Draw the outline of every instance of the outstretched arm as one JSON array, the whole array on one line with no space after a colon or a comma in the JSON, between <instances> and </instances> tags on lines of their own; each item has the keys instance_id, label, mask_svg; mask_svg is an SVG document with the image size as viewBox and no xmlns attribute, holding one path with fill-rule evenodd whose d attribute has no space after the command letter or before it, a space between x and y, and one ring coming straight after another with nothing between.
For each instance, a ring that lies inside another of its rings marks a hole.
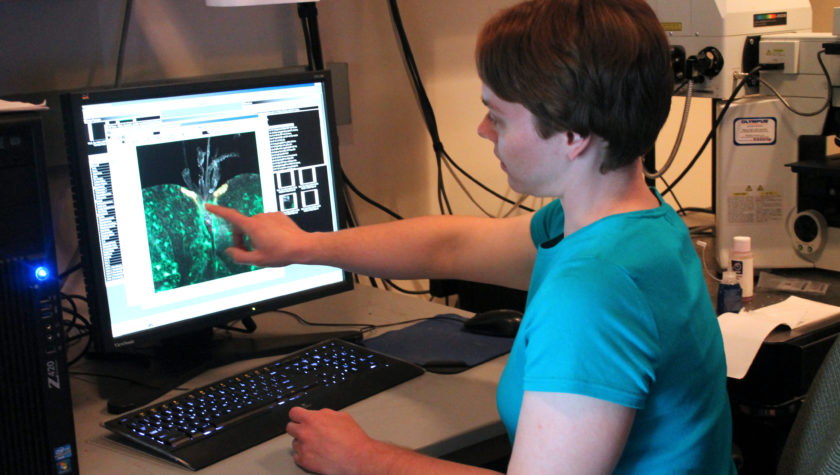
<instances>
[{"instance_id":1,"label":"outstretched arm","mask_svg":"<svg viewBox=\"0 0 840 475\"><path fill-rule=\"evenodd\" d=\"M536 252L530 238L530 215L504 219L458 216L430 216L324 233L303 231L284 213L265 213L247 217L231 209L207 204L207 209L233 224L235 246L227 251L238 262L264 266L283 266L295 263L330 265L361 274L394 279L439 278L453 278L526 289Z\"/></svg>"}]
</instances>

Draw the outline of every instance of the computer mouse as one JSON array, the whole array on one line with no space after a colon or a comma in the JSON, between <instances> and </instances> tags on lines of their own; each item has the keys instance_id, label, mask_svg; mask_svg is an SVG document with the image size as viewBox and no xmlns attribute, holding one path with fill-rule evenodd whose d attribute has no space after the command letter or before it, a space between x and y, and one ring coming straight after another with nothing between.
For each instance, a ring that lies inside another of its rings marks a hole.
<instances>
[{"instance_id":1,"label":"computer mouse","mask_svg":"<svg viewBox=\"0 0 840 475\"><path fill-rule=\"evenodd\" d=\"M446 374L451 374L458 373L470 368L468 364L460 360L434 360L423 363L421 366L427 371L433 373Z\"/></svg>"},{"instance_id":2,"label":"computer mouse","mask_svg":"<svg viewBox=\"0 0 840 475\"><path fill-rule=\"evenodd\" d=\"M463 323L463 330L473 333L492 336L509 337L514 337L516 334L522 319L522 312L511 309L496 309L478 313L474 316Z\"/></svg>"}]
</instances>

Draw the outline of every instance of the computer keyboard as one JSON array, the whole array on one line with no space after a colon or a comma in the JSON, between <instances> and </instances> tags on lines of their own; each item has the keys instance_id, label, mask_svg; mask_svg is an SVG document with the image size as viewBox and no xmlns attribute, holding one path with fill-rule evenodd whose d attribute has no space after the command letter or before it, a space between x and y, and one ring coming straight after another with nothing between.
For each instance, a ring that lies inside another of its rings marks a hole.
<instances>
[{"instance_id":1,"label":"computer keyboard","mask_svg":"<svg viewBox=\"0 0 840 475\"><path fill-rule=\"evenodd\" d=\"M191 391L161 403L155 404L105 422L104 427L160 455L194 470L202 468L285 432L290 407L301 406L312 409L329 408L337 410L422 374L423 370L415 365L339 339L333 339L308 347L269 363Z\"/></svg>"}]
</instances>

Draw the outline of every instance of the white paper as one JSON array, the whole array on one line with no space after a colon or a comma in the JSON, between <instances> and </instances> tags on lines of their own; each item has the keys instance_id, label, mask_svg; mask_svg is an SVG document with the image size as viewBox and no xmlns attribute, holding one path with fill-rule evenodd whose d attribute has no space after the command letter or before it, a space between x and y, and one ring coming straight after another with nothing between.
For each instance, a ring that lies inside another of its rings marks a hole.
<instances>
[{"instance_id":1,"label":"white paper","mask_svg":"<svg viewBox=\"0 0 840 475\"><path fill-rule=\"evenodd\" d=\"M792 329L840 314L840 307L792 296L782 302L752 311L743 311L737 314L729 313L721 315L718 319L723 338L728 377L741 379L745 376L764 340L772 331L782 325Z\"/></svg>"},{"instance_id":2,"label":"white paper","mask_svg":"<svg viewBox=\"0 0 840 475\"><path fill-rule=\"evenodd\" d=\"M47 110L46 99L39 104L35 104L17 101L8 101L0 99L0 113L11 112L32 111Z\"/></svg>"}]
</instances>

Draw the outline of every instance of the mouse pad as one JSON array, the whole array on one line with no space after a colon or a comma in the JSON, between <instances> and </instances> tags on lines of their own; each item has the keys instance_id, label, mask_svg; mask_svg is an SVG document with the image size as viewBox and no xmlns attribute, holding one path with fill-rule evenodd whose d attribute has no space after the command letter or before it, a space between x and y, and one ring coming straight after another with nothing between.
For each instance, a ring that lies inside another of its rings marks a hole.
<instances>
[{"instance_id":1,"label":"mouse pad","mask_svg":"<svg viewBox=\"0 0 840 475\"><path fill-rule=\"evenodd\" d=\"M364 341L364 345L374 350L412 362L431 372L444 373L457 373L509 352L512 346L514 338L479 335L461 330L465 318L454 314L441 314L430 319L399 330L395 330Z\"/></svg>"}]
</instances>

